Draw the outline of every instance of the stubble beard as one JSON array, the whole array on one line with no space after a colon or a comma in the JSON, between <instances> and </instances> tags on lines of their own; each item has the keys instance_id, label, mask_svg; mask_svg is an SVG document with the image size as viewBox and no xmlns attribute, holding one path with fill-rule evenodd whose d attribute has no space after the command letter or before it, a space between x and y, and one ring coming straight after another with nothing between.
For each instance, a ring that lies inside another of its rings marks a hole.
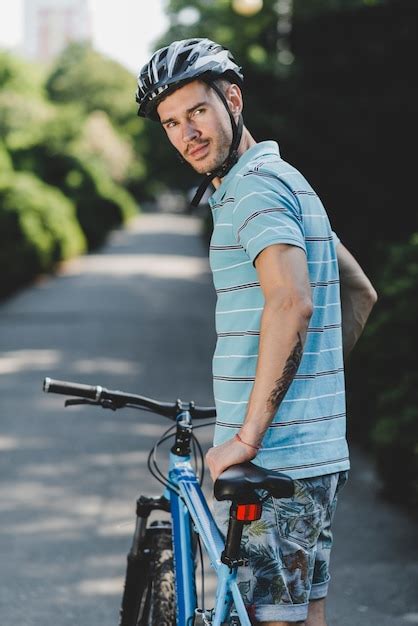
<instances>
[{"instance_id":1,"label":"stubble beard","mask_svg":"<svg viewBox=\"0 0 418 626\"><path fill-rule=\"evenodd\" d=\"M208 174L213 172L223 165L228 156L232 138L222 129L222 130L216 140L209 140L209 144L210 152L208 156L201 161L189 162L195 171L200 174Z\"/></svg>"}]
</instances>

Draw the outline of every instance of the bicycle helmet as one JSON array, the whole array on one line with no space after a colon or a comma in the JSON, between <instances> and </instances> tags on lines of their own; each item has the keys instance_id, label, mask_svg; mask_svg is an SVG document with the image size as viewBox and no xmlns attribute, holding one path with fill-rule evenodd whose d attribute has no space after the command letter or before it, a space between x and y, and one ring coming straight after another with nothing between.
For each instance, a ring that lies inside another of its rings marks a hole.
<instances>
[{"instance_id":1,"label":"bicycle helmet","mask_svg":"<svg viewBox=\"0 0 418 626\"><path fill-rule=\"evenodd\" d=\"M156 109L161 99L188 82L199 79L209 82L222 77L242 86L243 78L240 67L236 64L232 55L229 51L220 45L208 39L190 39L175 41L169 45L156 51L147 64L143 66L138 77L138 86L136 94L136 100L139 105L138 115L158 121L158 115Z\"/></svg>"},{"instance_id":2,"label":"bicycle helmet","mask_svg":"<svg viewBox=\"0 0 418 626\"><path fill-rule=\"evenodd\" d=\"M177 41L156 51L147 64L143 66L139 74L136 98L138 105L138 115L155 121L159 120L157 109L159 103L168 95L193 80L202 80L215 90L226 108L230 118L233 134L229 154L223 163L215 171L207 173L191 204L196 207L213 178L225 176L238 159L238 149L242 135L243 121L241 115L237 124L230 110L225 96L219 86L215 84L216 79L223 78L242 87L243 83L243 76L230 51L218 44L206 38L196 38Z\"/></svg>"}]
</instances>

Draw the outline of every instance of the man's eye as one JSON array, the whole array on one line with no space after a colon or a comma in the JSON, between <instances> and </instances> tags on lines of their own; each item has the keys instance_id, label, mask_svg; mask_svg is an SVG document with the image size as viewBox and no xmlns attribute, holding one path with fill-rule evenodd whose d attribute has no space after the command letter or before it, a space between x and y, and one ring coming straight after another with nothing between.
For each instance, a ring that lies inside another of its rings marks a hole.
<instances>
[{"instance_id":1,"label":"man's eye","mask_svg":"<svg viewBox=\"0 0 418 626\"><path fill-rule=\"evenodd\" d=\"M204 108L198 108L200 109L196 109L194 112L195 115L199 115L204 112Z\"/></svg>"},{"instance_id":2,"label":"man's eye","mask_svg":"<svg viewBox=\"0 0 418 626\"><path fill-rule=\"evenodd\" d=\"M168 122L166 125L166 128L172 128L177 124L173 121L170 121L172 122Z\"/></svg>"}]
</instances>

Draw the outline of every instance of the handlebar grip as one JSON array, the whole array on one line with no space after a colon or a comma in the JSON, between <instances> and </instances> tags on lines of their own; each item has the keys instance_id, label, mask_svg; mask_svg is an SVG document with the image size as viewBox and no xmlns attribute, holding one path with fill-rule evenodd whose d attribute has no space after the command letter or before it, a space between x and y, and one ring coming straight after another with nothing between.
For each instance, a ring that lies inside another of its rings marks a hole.
<instances>
[{"instance_id":1,"label":"handlebar grip","mask_svg":"<svg viewBox=\"0 0 418 626\"><path fill-rule=\"evenodd\" d=\"M98 401L102 395L103 388L99 386L93 386L71 382L52 379L48 377L44 379L43 387L43 391L47 393L54 393L73 396L90 399Z\"/></svg>"}]
</instances>

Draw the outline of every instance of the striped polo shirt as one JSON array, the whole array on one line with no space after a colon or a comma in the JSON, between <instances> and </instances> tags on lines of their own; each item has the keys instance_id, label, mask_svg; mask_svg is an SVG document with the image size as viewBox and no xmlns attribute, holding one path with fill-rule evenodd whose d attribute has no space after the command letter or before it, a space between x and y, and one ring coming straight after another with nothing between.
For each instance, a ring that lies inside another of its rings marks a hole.
<instances>
[{"instance_id":1,"label":"striped polo shirt","mask_svg":"<svg viewBox=\"0 0 418 626\"><path fill-rule=\"evenodd\" d=\"M325 210L318 196L299 171L281 159L277 142L265 141L255 145L245 152L223 180L210 199L214 225L210 246L210 263L217 295L216 316L217 341L213 361L214 394L217 411L214 446L234 437L244 419L250 394L255 379L261 321L264 299L254 264L257 255L269 245L283 243L298 246L306 253L312 293L313 309L300 366L264 437L261 448L254 462L264 467L283 471L295 478L311 477L349 469L349 463L345 429L345 391L343 361L339 277L334 236Z\"/></svg>"}]
</instances>

